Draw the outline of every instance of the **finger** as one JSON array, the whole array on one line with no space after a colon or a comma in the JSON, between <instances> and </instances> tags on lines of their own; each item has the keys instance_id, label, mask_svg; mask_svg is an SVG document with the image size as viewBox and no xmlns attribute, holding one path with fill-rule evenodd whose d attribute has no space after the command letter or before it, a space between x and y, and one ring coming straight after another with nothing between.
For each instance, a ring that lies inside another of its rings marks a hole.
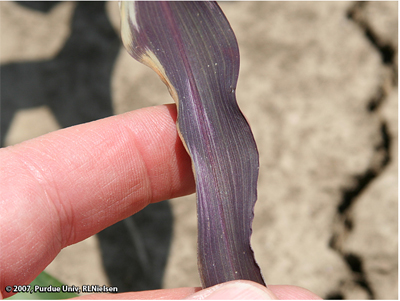
<instances>
[{"instance_id":1,"label":"finger","mask_svg":"<svg viewBox=\"0 0 400 301\"><path fill-rule=\"evenodd\" d=\"M73 299L88 300L149 300L180 300L202 289L201 288L187 287L182 288L166 289L155 290L136 292L131 292L112 294L93 294L77 297Z\"/></svg>"},{"instance_id":2,"label":"finger","mask_svg":"<svg viewBox=\"0 0 400 301\"><path fill-rule=\"evenodd\" d=\"M0 254L1 266L1 289L10 284L27 284L46 267L63 247L80 241L98 232L106 227L135 213L150 203L194 192L194 182L190 160L177 134L175 123L176 117L175 104L143 109L54 132L13 147L0 149L1 217L0 229L2 250Z\"/></svg>"},{"instance_id":3,"label":"finger","mask_svg":"<svg viewBox=\"0 0 400 301\"><path fill-rule=\"evenodd\" d=\"M285 285L269 285L265 287L257 283L250 281L239 280L237 281L232 281L220 284L197 292L191 295L186 297L186 299L193 300L235 300L254 300L258 299L263 300L272 300L276 299L289 300L321 300L321 298L313 293L303 288L295 286Z\"/></svg>"},{"instance_id":4,"label":"finger","mask_svg":"<svg viewBox=\"0 0 400 301\"><path fill-rule=\"evenodd\" d=\"M190 300L272 300L277 299L273 292L264 286L254 282L246 280L235 280L216 285L206 289L197 292L185 298L185 299Z\"/></svg>"},{"instance_id":5,"label":"finger","mask_svg":"<svg viewBox=\"0 0 400 301\"><path fill-rule=\"evenodd\" d=\"M287 285L269 285L268 288L276 295L278 299L289 300L320 300L323 298L321 298L317 295L304 288L295 286Z\"/></svg>"}]
</instances>

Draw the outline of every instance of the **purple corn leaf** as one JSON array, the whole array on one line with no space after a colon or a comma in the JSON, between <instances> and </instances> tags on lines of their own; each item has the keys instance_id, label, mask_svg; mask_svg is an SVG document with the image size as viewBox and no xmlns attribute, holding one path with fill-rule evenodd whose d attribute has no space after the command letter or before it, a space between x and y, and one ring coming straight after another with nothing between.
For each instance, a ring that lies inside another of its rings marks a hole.
<instances>
[{"instance_id":1,"label":"purple corn leaf","mask_svg":"<svg viewBox=\"0 0 400 301\"><path fill-rule=\"evenodd\" d=\"M178 107L178 117L177 124L178 132L192 160L196 182L198 222L198 264L203 288L227 281L239 279L251 280L265 285L264 281L250 245L251 228L254 206L257 196L257 182L259 165L257 148L250 127L237 105L235 93L239 69L239 51L235 36L226 18L216 2L142 2L121 2L121 32L123 43L131 56L155 70L167 86Z\"/></svg>"}]
</instances>

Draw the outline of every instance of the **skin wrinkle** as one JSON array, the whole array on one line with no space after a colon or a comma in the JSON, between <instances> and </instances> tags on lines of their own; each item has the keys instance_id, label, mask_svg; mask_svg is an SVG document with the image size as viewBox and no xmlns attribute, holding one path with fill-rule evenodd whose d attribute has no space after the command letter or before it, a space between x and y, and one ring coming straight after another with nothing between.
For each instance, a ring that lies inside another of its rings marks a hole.
<instances>
[{"instance_id":1,"label":"skin wrinkle","mask_svg":"<svg viewBox=\"0 0 400 301\"><path fill-rule=\"evenodd\" d=\"M55 183L51 184L49 181L49 177L45 171L37 164L32 160L25 157L25 159L21 153L17 151L13 151L14 158L18 160L20 163L26 167L25 171L28 171L34 181L39 184L35 187L41 190L42 194L38 193L34 195L39 197L36 199L32 199L28 202L37 203L38 199L43 203L50 205L48 206L41 206L47 208L54 208L57 217L59 215L59 211L55 203L50 196L52 194L49 190L52 186L56 192L57 196L59 196ZM53 224L47 228L52 230L54 239L53 244L58 242L59 246L54 246L54 249L58 249L63 247L63 237L57 234L61 233L61 229L63 229L61 223L61 219L57 218L58 223L53 220ZM32 152L37 150L36 149L29 147L25 147ZM51 216L55 216L50 212L46 212ZM58 232L56 229L55 224L58 224ZM51 179L55 180L54 178L51 174ZM68 230L67 233L70 233L71 229ZM31 193L29 196L32 197ZM33 221L33 223L37 221Z\"/></svg>"},{"instance_id":2,"label":"skin wrinkle","mask_svg":"<svg viewBox=\"0 0 400 301\"><path fill-rule=\"evenodd\" d=\"M164 177L164 181L169 179L168 188L169 186L169 194L172 195L173 190L176 189L176 183L171 182L171 179L175 178L174 175L178 175L176 167L177 165L177 158L175 154L172 158L172 160L168 160L168 164L167 175L163 175ZM176 149L176 144L179 143L179 137L175 142L175 143L170 146L169 152L174 153L173 150ZM161 153L164 155L163 157L165 157L166 152ZM161 139L164 140L163 136L161 136ZM165 160L167 160L168 159L166 157Z\"/></svg>"},{"instance_id":3,"label":"skin wrinkle","mask_svg":"<svg viewBox=\"0 0 400 301\"><path fill-rule=\"evenodd\" d=\"M169 167L165 173L158 174L152 176L156 176L161 179L162 179L163 182L168 181L167 186L169 189L171 195L172 192L174 183L171 182L172 177L174 168L177 165L172 165L173 160L168 160L165 155L167 153L172 152L173 148L172 146L170 149L168 145L168 151L162 150L163 149L158 149L159 153L159 156L163 158L163 161L167 162ZM151 143L166 145L167 146L164 141L163 131L165 127L165 124L159 124L159 125L162 129L158 134L157 140L156 140ZM159 187L152 187L152 189L153 193L158 194ZM155 120L151 122L156 122L156 120ZM171 158L175 160L175 157ZM159 139L161 143L158 142Z\"/></svg>"},{"instance_id":4,"label":"skin wrinkle","mask_svg":"<svg viewBox=\"0 0 400 301\"><path fill-rule=\"evenodd\" d=\"M54 180L54 189L55 193L53 205L57 214L58 219L59 223L59 233L67 233L63 235L56 235L56 237L60 237L59 243L61 244L61 248L65 247L69 241L75 241L75 233L73 225L74 225L74 216L75 216L73 212L74 210L70 202L65 202L61 201L61 196L60 191ZM65 231L65 226L69 230ZM57 250L57 247L54 248ZM65 222L63 223L63 219Z\"/></svg>"},{"instance_id":5,"label":"skin wrinkle","mask_svg":"<svg viewBox=\"0 0 400 301\"><path fill-rule=\"evenodd\" d=\"M144 174L142 179L144 183L145 183L147 188L146 189L148 194L146 197L146 203L144 207L148 205L149 204L151 199L153 199L154 195L152 184L150 180L150 176L149 163L144 158L144 150L138 145L142 146L140 142L139 141L143 138L137 134L139 133L134 133L134 135L132 135L132 138L135 143L134 142L135 148L136 150L139 155L141 165L143 165Z\"/></svg>"},{"instance_id":6,"label":"skin wrinkle","mask_svg":"<svg viewBox=\"0 0 400 301\"><path fill-rule=\"evenodd\" d=\"M55 235L60 242L60 246L55 246L56 250L67 246L73 243L69 243L75 241L76 232L73 226L75 213L71 202L66 198L64 198L60 192L61 189L59 188L55 179L58 176L54 176L54 171L48 168L48 178L52 177L50 178L54 181L50 182L47 182L46 185L41 185L42 188L47 197L48 203L55 208L55 214L51 214L49 211L50 216L57 216L56 220L58 221L59 229L58 231L53 231L56 233L62 233L62 235ZM49 149L47 153L43 153L46 157L52 161L57 161L57 159L53 159L52 153L53 149ZM77 164L70 164L68 165L75 165L73 171L83 168ZM76 144L74 140L67 137L67 141L73 145ZM68 162L71 162L71 161L68 157ZM30 164L35 165L33 161ZM68 147L66 143L64 147ZM50 228L55 229L54 226ZM85 162L84 165L88 163Z\"/></svg>"},{"instance_id":7,"label":"skin wrinkle","mask_svg":"<svg viewBox=\"0 0 400 301\"><path fill-rule=\"evenodd\" d=\"M166 178L165 171L162 173L158 172L159 166L155 166L155 168L149 168L150 163L143 154L147 154L149 150L155 148L156 152L154 156L158 157L163 158L162 163L168 162L168 166L171 166L169 160L165 157L167 153L171 153L172 148L167 150L165 148L170 146L165 143L166 142L164 138L165 125L156 118L156 116L149 116L149 118L143 121L142 131L136 134L134 138L146 142L144 143L135 143L143 161L147 175L147 178L153 178L162 179L163 182L172 178L167 176ZM158 199L159 189L158 185L155 186L153 183L149 182L149 190L153 194L149 196L149 199ZM158 127L160 130L156 133L147 131L147 129L152 127L153 125ZM157 145L166 145L163 149L155 147ZM167 168L167 175L170 176L171 174L171 170ZM169 184L165 185L171 188L172 184L171 180L169 180Z\"/></svg>"},{"instance_id":8,"label":"skin wrinkle","mask_svg":"<svg viewBox=\"0 0 400 301\"><path fill-rule=\"evenodd\" d=\"M105 215L117 208L121 208L120 204L124 204L126 200L135 199L135 195L141 195L147 191L147 195L143 198L144 200L140 206L139 205L140 210L149 204L152 197L151 184L151 180L149 179L148 168L144 159L143 155L138 146L140 139L137 138L137 134L129 127L125 127L125 126L117 129L119 133L123 133L119 136L118 143L122 146L130 144L129 141L133 141L132 145L129 145L129 149L128 153L134 154L136 167L132 172L135 175L134 180L135 184L132 186L132 190L120 200L116 202L113 202L107 197L107 206L102 205L102 210L92 214L88 214L86 218L82 219L80 223L81 225L88 224L94 224L98 220L97 216ZM117 190L112 186L119 183L112 179L111 181L105 184L101 189L104 190L108 187L113 191ZM119 164L125 169L124 163L118 160ZM124 218L132 215L128 212L124 217ZM68 244L69 245L76 241L70 241ZM121 149L119 147L115 152L117 152ZM140 172L141 176L137 176Z\"/></svg>"},{"instance_id":9,"label":"skin wrinkle","mask_svg":"<svg viewBox=\"0 0 400 301\"><path fill-rule=\"evenodd\" d=\"M132 185L131 191L116 203L108 203L106 207L104 207L102 211L87 218L94 221L96 215L107 214L108 211L114 209L129 199L134 199L136 195L141 195L147 192L146 196L143 197L144 201L140 208L141 209L145 207L153 199L151 181L149 176L148 167L142 151L140 147L141 143L138 137L138 132L131 128L126 126L122 126L117 130L123 135L120 135L118 140L123 149L124 145L129 145L129 150L126 150L126 153L135 154L134 156L136 161L136 168L131 172L135 175L134 180L134 185ZM107 186L111 186L111 190L115 191L113 184L116 179L112 179L111 182L107 182ZM124 163L118 159L116 163L125 169ZM116 152L120 152L121 150L118 146ZM139 124L138 123L138 128L145 127ZM129 141L133 141L132 146ZM131 214L126 214L126 217ZM139 172L141 176L138 176Z\"/></svg>"},{"instance_id":10,"label":"skin wrinkle","mask_svg":"<svg viewBox=\"0 0 400 301\"><path fill-rule=\"evenodd\" d=\"M176 175L178 175L178 170L176 169L177 163L177 156L173 156L171 161L169 161L169 175L168 175L170 179L175 178ZM177 189L177 185L171 181L171 185L169 185L169 194L172 195L173 190L175 190ZM175 143L173 147L175 148L177 143Z\"/></svg>"}]
</instances>

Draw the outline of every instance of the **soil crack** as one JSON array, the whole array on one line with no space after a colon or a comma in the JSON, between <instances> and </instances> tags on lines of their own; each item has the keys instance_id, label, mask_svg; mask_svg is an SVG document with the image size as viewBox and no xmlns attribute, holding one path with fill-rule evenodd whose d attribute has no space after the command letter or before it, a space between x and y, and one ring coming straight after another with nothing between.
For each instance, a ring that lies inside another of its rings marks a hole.
<instances>
[{"instance_id":1,"label":"soil crack","mask_svg":"<svg viewBox=\"0 0 400 301\"><path fill-rule=\"evenodd\" d=\"M375 151L373 163L362 174L354 175L354 186L342 190L342 200L338 207L333 229L333 234L330 241L330 247L334 250L341 256L351 272L350 279L345 280L345 282L350 282L353 287L355 286L364 291L369 299L375 299L375 294L368 279L368 275L365 273L361 256L353 253L349 253L344 250L343 246L354 225L352 210L359 197L372 182L381 174L391 161L391 137L388 125L386 121L382 120L380 124L380 140L379 144L375 146ZM386 78L378 88L376 93L370 100L366 109L371 114L377 114L379 108L385 101L392 87L397 84L397 66L395 62L395 47L381 38L379 36L369 24L363 13L363 11L369 2L356 2L349 10L347 14L348 18L357 24L364 33L366 37L380 54L383 67L391 70L389 78ZM326 297L328 299L343 299L347 296L342 289L338 287L337 291L330 292Z\"/></svg>"}]
</instances>

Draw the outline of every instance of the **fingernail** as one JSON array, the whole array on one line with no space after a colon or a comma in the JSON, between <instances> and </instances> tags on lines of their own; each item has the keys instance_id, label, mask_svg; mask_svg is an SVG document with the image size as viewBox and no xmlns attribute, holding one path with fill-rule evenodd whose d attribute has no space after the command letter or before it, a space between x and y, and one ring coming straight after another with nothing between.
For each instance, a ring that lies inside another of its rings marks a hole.
<instances>
[{"instance_id":1,"label":"fingernail","mask_svg":"<svg viewBox=\"0 0 400 301\"><path fill-rule=\"evenodd\" d=\"M191 296L187 299L198 300L272 300L276 299L276 296L266 288L258 284L247 281L235 281L222 284L203 290L202 290Z\"/></svg>"}]
</instances>

